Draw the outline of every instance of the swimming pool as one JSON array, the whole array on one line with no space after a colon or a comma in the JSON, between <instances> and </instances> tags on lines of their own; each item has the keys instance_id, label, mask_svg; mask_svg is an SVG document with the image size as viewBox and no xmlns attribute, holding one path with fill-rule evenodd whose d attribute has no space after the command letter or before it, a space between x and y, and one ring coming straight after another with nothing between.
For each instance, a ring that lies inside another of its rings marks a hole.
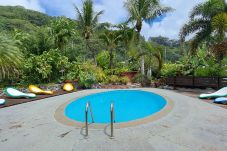
<instances>
[{"instance_id":1,"label":"swimming pool","mask_svg":"<svg viewBox=\"0 0 227 151\"><path fill-rule=\"evenodd\" d=\"M113 103L115 112L115 122L118 123L131 121L147 117L161 110L165 107L167 103L165 99L161 96L153 93L139 90L116 90L114 91L110 91L93 94L80 98L74 101L67 106L64 111L66 116L71 119L80 122L85 122L85 107L87 102L89 102L92 109L93 114L95 123L99 124L110 123L110 104ZM90 123L91 121L91 117L89 112L88 117Z\"/></svg>"}]
</instances>

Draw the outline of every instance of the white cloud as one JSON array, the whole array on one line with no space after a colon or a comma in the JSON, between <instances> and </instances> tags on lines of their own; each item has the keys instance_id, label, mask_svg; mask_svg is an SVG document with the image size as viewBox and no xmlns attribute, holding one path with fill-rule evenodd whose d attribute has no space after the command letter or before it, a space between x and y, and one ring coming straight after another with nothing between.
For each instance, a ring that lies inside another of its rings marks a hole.
<instances>
[{"instance_id":1,"label":"white cloud","mask_svg":"<svg viewBox=\"0 0 227 151\"><path fill-rule=\"evenodd\" d=\"M6 6L10 5L8 6L16 6L18 5L23 6L28 9L37 10L35 11L45 12L43 8L40 6L39 1L40 0L0 0L0 5Z\"/></svg>"},{"instance_id":2,"label":"white cloud","mask_svg":"<svg viewBox=\"0 0 227 151\"><path fill-rule=\"evenodd\" d=\"M100 19L101 22L110 22L114 24L121 23L121 22L126 20L127 18L127 12L123 5L125 0L100 0L98 1L102 1L96 5L95 6L96 10L104 10L104 13Z\"/></svg>"},{"instance_id":3,"label":"white cloud","mask_svg":"<svg viewBox=\"0 0 227 151\"><path fill-rule=\"evenodd\" d=\"M157 36L165 36L170 38L177 39L178 38L179 32L182 26L188 21L189 17L188 17L190 12L195 5L199 3L206 1L204 0L192 0L188 1L184 0L173 0L175 1L169 0L162 0L162 4L166 6L169 6L175 9L175 11L171 13L168 14L166 18L164 18L162 22L158 23L154 23L152 27L145 23L143 29L142 28L142 33L146 38Z\"/></svg>"}]
</instances>

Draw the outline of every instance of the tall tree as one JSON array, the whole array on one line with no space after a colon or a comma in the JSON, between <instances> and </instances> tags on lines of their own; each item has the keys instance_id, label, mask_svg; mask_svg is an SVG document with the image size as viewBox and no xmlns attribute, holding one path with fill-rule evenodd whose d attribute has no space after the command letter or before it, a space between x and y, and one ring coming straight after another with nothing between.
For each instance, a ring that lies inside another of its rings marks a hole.
<instances>
[{"instance_id":1,"label":"tall tree","mask_svg":"<svg viewBox=\"0 0 227 151\"><path fill-rule=\"evenodd\" d=\"M164 50L162 46L158 45L155 45L151 43L148 43L146 44L147 48L146 56L148 59L147 58L148 62L148 70L151 70L151 66L155 64L154 63L153 60L156 59L158 63L157 66L157 75L158 77L163 66L164 61L163 54ZM151 74L151 71L150 72Z\"/></svg>"},{"instance_id":2,"label":"tall tree","mask_svg":"<svg viewBox=\"0 0 227 151\"><path fill-rule=\"evenodd\" d=\"M108 50L110 58L110 61L109 68L112 69L113 65L114 49L115 50L118 44L118 43L121 39L121 37L122 37L120 32L118 31L116 31L106 30L105 33L100 36L101 39L106 43Z\"/></svg>"},{"instance_id":3,"label":"tall tree","mask_svg":"<svg viewBox=\"0 0 227 151\"><path fill-rule=\"evenodd\" d=\"M83 36L86 41L87 48L91 51L95 64L96 64L96 59L95 55L96 55L94 51L91 47L90 44L90 40L92 36L93 32L97 26L98 20L100 15L103 14L104 11L100 11L96 13L93 8L93 4L92 0L85 0L83 3L83 7L81 11L80 10L76 5L75 8L77 15L77 19L79 22L79 28L81 29Z\"/></svg>"},{"instance_id":4,"label":"tall tree","mask_svg":"<svg viewBox=\"0 0 227 151\"><path fill-rule=\"evenodd\" d=\"M55 44L55 46L61 50L63 50L68 41L71 36L72 38L73 32L73 22L72 22L68 19L65 17L58 17L58 18L52 21L50 29L51 35L53 36Z\"/></svg>"},{"instance_id":5,"label":"tall tree","mask_svg":"<svg viewBox=\"0 0 227 151\"><path fill-rule=\"evenodd\" d=\"M168 7L165 7L161 5L159 0L127 0L125 4L125 8L126 7L129 14L129 21L131 21L135 23L135 27L138 34L138 43L140 39L140 33L142 28L143 22L144 21L151 21L157 17L162 15L170 11L172 11L172 8ZM141 65L141 73L144 74L144 57L142 54Z\"/></svg>"},{"instance_id":6,"label":"tall tree","mask_svg":"<svg viewBox=\"0 0 227 151\"><path fill-rule=\"evenodd\" d=\"M215 38L217 38L217 42L219 43L224 41L225 37L225 33L227 32L227 13L221 13L217 15L212 18L212 23L211 21L212 27L213 29L216 34L214 35L218 36Z\"/></svg>"},{"instance_id":7,"label":"tall tree","mask_svg":"<svg viewBox=\"0 0 227 151\"><path fill-rule=\"evenodd\" d=\"M216 24L218 20L220 25L220 23L219 19L225 15L218 16L221 14L226 13L227 5L224 0L209 0L207 1L199 4L194 7L190 14L190 21L182 27L180 34L180 38L182 43L184 42L186 37L190 34L195 33L195 36L192 38L191 43L191 52L194 52L198 47L201 43L206 41L209 42L212 38L213 34L215 34L216 28L212 28L215 27L219 28L217 33L221 34L223 38L223 36L224 28L220 28L216 26ZM212 20L213 21L213 25L215 26L212 26ZM222 31L219 30L221 29Z\"/></svg>"}]
</instances>

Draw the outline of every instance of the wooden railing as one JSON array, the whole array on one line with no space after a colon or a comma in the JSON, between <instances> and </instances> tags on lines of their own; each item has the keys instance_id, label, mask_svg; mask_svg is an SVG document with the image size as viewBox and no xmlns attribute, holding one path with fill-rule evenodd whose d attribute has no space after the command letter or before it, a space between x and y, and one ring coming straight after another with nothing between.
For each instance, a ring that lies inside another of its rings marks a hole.
<instances>
[{"instance_id":1,"label":"wooden railing","mask_svg":"<svg viewBox=\"0 0 227 151\"><path fill-rule=\"evenodd\" d=\"M165 84L170 85L176 87L189 87L206 88L213 88L218 89L227 86L227 77L203 77L185 76L178 76L176 77L172 77L164 78L164 80Z\"/></svg>"}]
</instances>

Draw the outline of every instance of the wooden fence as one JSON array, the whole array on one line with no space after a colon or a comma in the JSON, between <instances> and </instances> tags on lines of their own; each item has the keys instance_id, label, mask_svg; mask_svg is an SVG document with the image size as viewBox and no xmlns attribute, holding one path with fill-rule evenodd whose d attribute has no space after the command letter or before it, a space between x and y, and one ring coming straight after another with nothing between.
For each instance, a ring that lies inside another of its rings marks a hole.
<instances>
[{"instance_id":1,"label":"wooden fence","mask_svg":"<svg viewBox=\"0 0 227 151\"><path fill-rule=\"evenodd\" d=\"M176 87L189 87L206 88L213 88L218 89L227 86L227 77L202 77L184 76L179 76L175 77L171 77L167 78L164 79L165 83L165 84L170 85Z\"/></svg>"}]
</instances>

